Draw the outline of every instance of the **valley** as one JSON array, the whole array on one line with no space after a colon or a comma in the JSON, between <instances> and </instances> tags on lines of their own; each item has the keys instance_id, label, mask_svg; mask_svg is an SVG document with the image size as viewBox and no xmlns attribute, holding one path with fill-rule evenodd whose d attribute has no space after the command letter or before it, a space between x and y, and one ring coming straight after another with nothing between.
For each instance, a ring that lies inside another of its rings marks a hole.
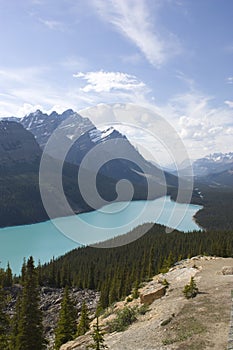
<instances>
[{"instance_id":1,"label":"valley","mask_svg":"<svg viewBox=\"0 0 233 350\"><path fill-rule=\"evenodd\" d=\"M180 261L200 262L189 258L202 255L222 257L223 261L233 255L233 201L233 161L232 154L217 154L194 162L195 176L190 179L178 179L176 175L163 170L143 157L124 135L112 128L100 131L87 119L70 109L61 114L54 112L47 114L38 110L18 121L0 121L0 157L1 161L0 186L2 196L0 206L0 255L1 259L0 280L9 301L14 294L14 298L7 311L13 321L17 311L16 303L25 285L23 273L27 259L33 254L35 265L35 275L43 297L43 303L38 306L42 314L48 340L47 349L52 349L56 335L56 325L65 287L69 288L76 305L76 322L80 321L81 303L86 300L93 321L98 308L104 312L115 305L119 305L143 284L148 283L159 273L169 279L169 269L176 269ZM206 317L196 325L199 331L178 339L180 331L189 334L197 317L194 309L181 301L179 310L173 311L169 297L162 298L161 304L155 303L157 311L140 316L139 320L123 333L114 335L110 334L104 338L110 349L135 349L135 332L139 333L138 347L152 347L151 338L162 349L195 348L196 342L207 349L213 346L209 337L203 323L207 322ZM162 331L157 319L158 308L162 307L163 315L176 315ZM190 202L178 201L179 180L183 183L184 198L188 198L190 185L193 181L193 188L190 194ZM88 335L70 344L72 349L84 349ZM48 213L41 190L51 195L52 211ZM226 335L226 309L223 317L218 315L221 333ZM61 179L64 197L57 186L57 175L55 171L62 168ZM144 335L145 327L154 327L158 330L156 338L150 334ZM45 181L41 182L41 164L44 158L48 167L44 176ZM205 309L212 301L204 296L199 298ZM200 275L204 265L213 258L201 258L200 263ZM94 152L96 147L101 151L100 161L109 160L99 165L99 161ZM221 338L216 339L216 346L222 349L226 341ZM184 319L186 311L193 314L185 328ZM100 197L95 197L91 184L93 178ZM202 289L211 295L211 288L203 284ZM207 280L212 282L216 279L207 271ZM171 295L178 301L178 295L170 288ZM64 204L64 198L72 210L73 216ZM78 183L80 172L84 178L84 183ZM53 141L59 148L49 145L51 136ZM123 178L122 188L116 187ZM90 202L85 195L94 196ZM166 329L166 338L162 337ZM197 339L200 332L201 340ZM61 349L67 349L65 344ZM219 260L212 260L218 264Z\"/></svg>"}]
</instances>

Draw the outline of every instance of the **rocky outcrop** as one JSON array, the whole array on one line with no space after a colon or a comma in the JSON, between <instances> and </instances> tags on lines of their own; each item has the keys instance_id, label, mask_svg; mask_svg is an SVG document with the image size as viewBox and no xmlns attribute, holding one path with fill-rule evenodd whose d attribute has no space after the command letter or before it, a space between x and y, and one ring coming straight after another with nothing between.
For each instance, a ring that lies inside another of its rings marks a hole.
<instances>
[{"instance_id":1,"label":"rocky outcrop","mask_svg":"<svg viewBox=\"0 0 233 350\"><path fill-rule=\"evenodd\" d=\"M148 305L152 304L154 300L158 299L164 296L166 292L166 287L161 285L162 284L154 283L151 285L150 285L145 289L141 291L140 296L140 302L144 304L148 304Z\"/></svg>"},{"instance_id":2,"label":"rocky outcrop","mask_svg":"<svg viewBox=\"0 0 233 350\"><path fill-rule=\"evenodd\" d=\"M48 341L48 349L53 349L54 341L54 330L57 324L59 313L61 306L61 302L63 293L63 289L55 288L41 287L41 302L40 307L43 313L43 322L45 333L46 338ZM82 303L85 300L91 318L94 316L99 298L99 293L92 290L85 290L74 288L70 289L70 294L75 303L76 308L78 312L78 318L80 315ZM10 293L11 297L8 306L8 314L12 317L14 313L17 296L22 290L22 288L20 285L16 285L11 288L7 288L7 292Z\"/></svg>"},{"instance_id":3,"label":"rocky outcrop","mask_svg":"<svg viewBox=\"0 0 233 350\"><path fill-rule=\"evenodd\" d=\"M83 336L78 337L78 338L73 341L70 341L65 344L62 345L60 349L61 350L86 350L91 343L93 343L92 338L90 334L90 332L89 332Z\"/></svg>"},{"instance_id":4,"label":"rocky outcrop","mask_svg":"<svg viewBox=\"0 0 233 350\"><path fill-rule=\"evenodd\" d=\"M224 266L222 269L222 274L225 275L233 275L233 266Z\"/></svg>"}]
</instances>

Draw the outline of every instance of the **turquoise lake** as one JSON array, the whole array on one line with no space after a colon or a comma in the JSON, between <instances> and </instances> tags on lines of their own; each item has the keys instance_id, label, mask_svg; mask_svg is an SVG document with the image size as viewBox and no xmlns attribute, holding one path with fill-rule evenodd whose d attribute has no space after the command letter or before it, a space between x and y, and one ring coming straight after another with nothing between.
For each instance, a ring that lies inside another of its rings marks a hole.
<instances>
[{"instance_id":1,"label":"turquoise lake","mask_svg":"<svg viewBox=\"0 0 233 350\"><path fill-rule=\"evenodd\" d=\"M36 265L40 259L41 263L47 262L53 257L57 257L81 245L91 244L111 238L118 235L126 233L141 224L148 222L155 222L161 224L187 232L200 229L193 219L196 212L203 207L190 204L181 204L171 201L169 197L164 197L150 201L140 201L113 203L106 206L97 211L56 219L36 224L10 227L0 229L0 255L1 267L5 268L8 260L14 273L19 274L24 257L27 258L31 255L33 255Z\"/></svg>"}]
</instances>

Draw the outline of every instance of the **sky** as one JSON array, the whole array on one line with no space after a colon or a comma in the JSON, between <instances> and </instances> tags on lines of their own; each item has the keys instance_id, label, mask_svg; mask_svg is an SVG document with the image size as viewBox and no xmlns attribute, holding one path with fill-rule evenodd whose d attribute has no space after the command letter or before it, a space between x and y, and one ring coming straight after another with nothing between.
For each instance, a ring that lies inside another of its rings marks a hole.
<instances>
[{"instance_id":1,"label":"sky","mask_svg":"<svg viewBox=\"0 0 233 350\"><path fill-rule=\"evenodd\" d=\"M21 117L37 109L48 112L55 110L61 112L69 108L79 111L85 108L115 103L130 103L145 107L157 113L171 125L182 140L191 158L195 159L214 152L226 152L233 151L232 141L233 129L233 0L227 0L47 0L0 0L0 117L16 116ZM151 124L145 118L143 126L146 133L141 138L150 149L150 138L146 136ZM130 132L132 140L138 137L138 129ZM154 121L156 128L156 117Z\"/></svg>"}]
</instances>

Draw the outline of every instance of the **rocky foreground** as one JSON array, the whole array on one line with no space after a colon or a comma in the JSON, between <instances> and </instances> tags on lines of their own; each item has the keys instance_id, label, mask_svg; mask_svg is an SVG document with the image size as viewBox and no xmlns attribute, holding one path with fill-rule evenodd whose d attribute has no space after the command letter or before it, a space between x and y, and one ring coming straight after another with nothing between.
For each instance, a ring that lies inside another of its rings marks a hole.
<instances>
[{"instance_id":1,"label":"rocky foreground","mask_svg":"<svg viewBox=\"0 0 233 350\"><path fill-rule=\"evenodd\" d=\"M233 288L233 258L194 257L190 259L180 262L167 273L156 276L140 290L140 297L129 302L129 298L124 301L116 303L114 307L109 310L101 320L102 329L106 330L105 339L105 343L109 349L116 350L200 350L226 350L229 338L230 317L232 304L231 291ZM132 307L146 302L149 306L149 311L144 315L138 315L137 320L123 332L107 333L108 329L107 322L115 317L116 311L127 306ZM92 341L91 332L63 345L60 350L85 350ZM195 298L187 300L182 293L183 288L190 280L193 275L200 293ZM162 282L165 278L170 285L166 289Z\"/></svg>"},{"instance_id":2,"label":"rocky foreground","mask_svg":"<svg viewBox=\"0 0 233 350\"><path fill-rule=\"evenodd\" d=\"M43 321L45 332L46 339L48 340L48 349L53 349L54 339L54 330L57 324L59 313L61 306L61 302L63 294L63 289L43 287L41 290L41 302L40 307L43 312ZM99 298L99 293L91 290L83 290L74 288L70 290L70 294L75 303L79 316L80 315L82 303L85 300L90 316L94 317ZM8 289L11 295L11 299L8 304L8 312L11 317L14 312L15 308L16 298L22 287L18 285L14 285L16 286Z\"/></svg>"}]
</instances>

